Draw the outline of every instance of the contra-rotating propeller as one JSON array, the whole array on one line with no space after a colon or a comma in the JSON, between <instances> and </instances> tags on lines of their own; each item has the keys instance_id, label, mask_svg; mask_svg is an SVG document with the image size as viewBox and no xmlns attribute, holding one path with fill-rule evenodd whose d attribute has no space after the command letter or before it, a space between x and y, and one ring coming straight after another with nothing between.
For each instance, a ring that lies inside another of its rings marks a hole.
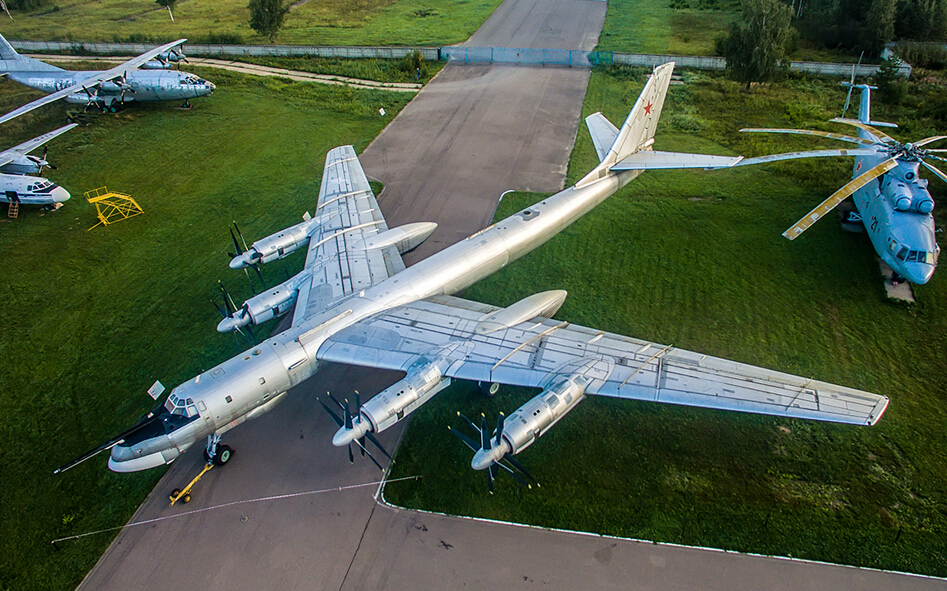
<instances>
[{"instance_id":1,"label":"contra-rotating propeller","mask_svg":"<svg viewBox=\"0 0 947 591\"><path fill-rule=\"evenodd\" d=\"M228 228L231 237L235 252L227 252L231 259L242 256L250 250L247 245L246 241L236 222L237 221L233 221L233 228ZM253 268L257 275L263 290L267 288L260 268L262 256L254 250L252 255L248 260L249 264L248 266ZM252 288L253 285L249 275L249 271L244 267L245 272Z\"/></svg>"},{"instance_id":2,"label":"contra-rotating propeller","mask_svg":"<svg viewBox=\"0 0 947 591\"><path fill-rule=\"evenodd\" d=\"M232 320L239 318L241 320L250 314L246 306L237 309L232 298L229 293L219 280L218 284L224 304L223 308L211 299L211 301L222 318ZM253 345L259 344L259 342L252 330L250 322L243 321L232 327ZM241 326L248 332L244 333Z\"/></svg>"},{"instance_id":3,"label":"contra-rotating propeller","mask_svg":"<svg viewBox=\"0 0 947 591\"><path fill-rule=\"evenodd\" d=\"M863 137L855 137L814 130L763 128L744 128L741 132L760 133L779 133L817 136L857 144L859 148L804 151L748 158L739 162L734 166L742 166L786 160L804 158L843 156L875 156L885 159L850 181L814 208L795 224L783 233L784 237L793 240L860 188L903 163L919 163L947 183L947 175L924 160L929 159L947 162L944 158L934 155L947 150L924 150L923 146L947 138L947 136L932 136L913 143L902 143L860 120L833 118L832 122L854 126L863 132Z\"/></svg>"},{"instance_id":4,"label":"contra-rotating propeller","mask_svg":"<svg viewBox=\"0 0 947 591\"><path fill-rule=\"evenodd\" d=\"M355 391L355 417L353 421L353 415L347 398L344 404L335 398L331 393L327 392L327 395L343 414L342 418L319 398L317 400L330 416L340 429L352 430L355 426L355 420L362 421L359 412L361 407L359 392ZM392 457L382 445L375 435L370 430L360 429L363 433L361 437L352 440L359 448L363 457L367 456L384 473L384 468L366 447L366 439L370 441L392 462ZM350 463L355 463L351 443L347 446Z\"/></svg>"},{"instance_id":5,"label":"contra-rotating propeller","mask_svg":"<svg viewBox=\"0 0 947 591\"><path fill-rule=\"evenodd\" d=\"M485 415L481 414L481 426L479 427L459 411L457 415L463 419L472 430L477 431L480 436L479 443L465 434L449 426L449 430L455 435L469 448L476 453L471 463L473 468L486 470L489 493L494 494L494 482L501 468L507 472L520 484L530 489L534 483L538 488L539 483L510 452L509 443L503 439L503 434L505 418L503 412L499 414L495 433L493 437L489 434ZM503 463L505 460L509 465Z\"/></svg>"}]
</instances>

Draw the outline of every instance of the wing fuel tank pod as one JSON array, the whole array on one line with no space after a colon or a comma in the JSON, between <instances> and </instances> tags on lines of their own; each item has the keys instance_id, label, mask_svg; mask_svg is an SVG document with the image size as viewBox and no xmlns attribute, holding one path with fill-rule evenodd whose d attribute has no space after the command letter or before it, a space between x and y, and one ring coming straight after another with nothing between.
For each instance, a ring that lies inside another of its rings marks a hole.
<instances>
[{"instance_id":1,"label":"wing fuel tank pod","mask_svg":"<svg viewBox=\"0 0 947 591\"><path fill-rule=\"evenodd\" d=\"M437 229L437 224L432 222L419 222L404 225L385 231L357 242L353 248L357 250L367 250L378 249L395 246L400 254L404 254L413 250L422 244Z\"/></svg>"},{"instance_id":2,"label":"wing fuel tank pod","mask_svg":"<svg viewBox=\"0 0 947 591\"><path fill-rule=\"evenodd\" d=\"M567 297L567 292L563 290L553 290L535 294L521 300L506 308L501 309L481 317L474 331L480 335L486 335L537 318L551 318L559 309Z\"/></svg>"}]
</instances>

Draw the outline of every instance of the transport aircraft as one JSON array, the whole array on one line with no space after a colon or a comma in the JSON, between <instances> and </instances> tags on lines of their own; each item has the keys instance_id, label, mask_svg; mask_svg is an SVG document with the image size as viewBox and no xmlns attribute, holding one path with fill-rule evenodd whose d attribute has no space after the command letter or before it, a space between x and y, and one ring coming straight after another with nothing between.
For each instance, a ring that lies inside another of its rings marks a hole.
<instances>
[{"instance_id":1,"label":"transport aircraft","mask_svg":"<svg viewBox=\"0 0 947 591\"><path fill-rule=\"evenodd\" d=\"M70 103L84 105L87 109L94 106L104 111L115 112L129 101L160 101L181 100L189 107L189 99L211 95L216 86L194 74L170 69L170 64L184 58L178 47L187 40L181 39L150 50L122 64L105 71L76 71L64 70L35 59L19 55L4 38L0 35L0 75L49 94L0 117L1 124L46 104L62 99Z\"/></svg>"},{"instance_id":2,"label":"transport aircraft","mask_svg":"<svg viewBox=\"0 0 947 591\"><path fill-rule=\"evenodd\" d=\"M853 88L862 89L858 120L836 118L831 121L854 126L857 130L857 137L812 130L782 129L743 129L744 132L801 134L828 138L856 144L856 149L821 150L781 154L745 159L738 166L801 158L844 156L855 156L852 180L830 196L782 234L792 241L851 195L857 210L847 215L847 223L862 223L879 257L893 270L892 282L896 284L904 280L917 284L926 284L932 276L941 251L935 237L934 202L928 190L928 181L918 176L922 165L942 180L947 181L947 175L924 160L947 161L936 154L947 150L922 148L931 143L944 140L947 136L932 136L913 143L901 143L882 132L875 127L897 127L891 123L871 121L870 85L853 85L849 86L849 97Z\"/></svg>"},{"instance_id":3,"label":"transport aircraft","mask_svg":"<svg viewBox=\"0 0 947 591\"><path fill-rule=\"evenodd\" d=\"M69 124L6 150L0 153L0 203L18 203L34 205L55 205L64 202L70 198L68 191L46 179L31 175L41 175L45 167L56 169L46 160L47 156L45 149L42 157L31 156L29 153L61 134L75 127L78 124Z\"/></svg>"},{"instance_id":4,"label":"transport aircraft","mask_svg":"<svg viewBox=\"0 0 947 591\"><path fill-rule=\"evenodd\" d=\"M302 278L249 300L232 323L257 322L278 313L290 299L296 302L290 328L175 387L164 402L124 433L56 471L66 469L104 449L112 449L108 467L119 472L142 470L170 463L201 438L206 437L205 458L220 465L229 461L232 449L220 443L223 433L276 407L291 388L315 374L323 363L334 362L404 371L405 377L353 410L339 402L334 410L322 402L340 427L331 441L337 446L357 445L365 452L368 440L381 448L375 435L399 422L456 379L542 388L542 392L501 421L493 434L482 423L479 440L462 437L475 453L471 467L486 470L489 486L502 468L524 483L531 478L513 456L527 448L589 394L873 426L887 407L887 397L682 350L551 319L566 297L565 291L539 292L503 309L449 295L506 266L551 238L644 171L653 168L720 168L734 165L741 158L653 151L653 138L674 66L667 64L656 68L620 130L598 113L586 119L601 163L572 187L547 198L405 269L400 254L417 246L433 232L434 224L415 224L389 229L351 145L328 152L316 212L302 223L261 241L234 257L233 268L277 259L300 247L308 250Z\"/></svg>"}]
</instances>

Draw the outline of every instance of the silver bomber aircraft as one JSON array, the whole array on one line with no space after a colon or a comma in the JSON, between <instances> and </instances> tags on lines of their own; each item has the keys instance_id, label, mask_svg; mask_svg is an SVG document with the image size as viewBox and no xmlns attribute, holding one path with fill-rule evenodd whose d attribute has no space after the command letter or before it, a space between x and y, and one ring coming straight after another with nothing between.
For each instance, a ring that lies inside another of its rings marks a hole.
<instances>
[{"instance_id":1,"label":"silver bomber aircraft","mask_svg":"<svg viewBox=\"0 0 947 591\"><path fill-rule=\"evenodd\" d=\"M670 63L656 68L620 130L598 113L586 119L601 163L574 186L547 198L406 269L400 256L432 233L430 224L388 228L352 147L334 148L327 156L316 213L304 222L305 237L295 230L255 243L234 266L275 258L293 248L307 247L306 265L296 285L282 290L280 297L295 299L295 309L288 329L174 388L166 401L127 432L64 467L68 468L98 451L111 448L109 468L122 473L168 464L205 436L205 456L221 465L230 459L230 449L218 443L223 433L268 411L284 399L289 389L315 374L323 363L334 362L404 371L405 377L353 410L340 406L345 419L329 409L339 427L332 441L338 446L362 445L410 414L456 379L536 387L543 391L504 419L493 434L482 425L480 441L461 437L475 452L471 467L486 470L491 488L499 469L526 473L513 456L527 448L589 394L873 426L887 407L887 397L699 354L551 319L567 295L562 291L540 292L503 309L450 295L495 272L549 240L644 171L653 168L716 168L733 166L740 158L653 151L652 144L673 68Z\"/></svg>"},{"instance_id":2,"label":"silver bomber aircraft","mask_svg":"<svg viewBox=\"0 0 947 591\"><path fill-rule=\"evenodd\" d=\"M126 103L134 101L164 101L179 100L188 105L189 99L210 95L216 89L213 84L193 74L170 69L170 63L182 58L178 47L187 40L182 39L150 50L122 64L105 71L69 71L18 54L4 38L0 35L0 75L49 94L0 117L1 124L46 104L63 99L67 102L114 112Z\"/></svg>"},{"instance_id":3,"label":"silver bomber aircraft","mask_svg":"<svg viewBox=\"0 0 947 591\"><path fill-rule=\"evenodd\" d=\"M32 139L0 153L0 203L8 203L12 202L35 205L55 205L67 201L70 197L68 191L46 179L31 175L41 175L44 168L48 167L53 168L46 159L46 153L41 157L29 155L29 153L61 134L74 128L77 124L70 124Z\"/></svg>"}]
</instances>

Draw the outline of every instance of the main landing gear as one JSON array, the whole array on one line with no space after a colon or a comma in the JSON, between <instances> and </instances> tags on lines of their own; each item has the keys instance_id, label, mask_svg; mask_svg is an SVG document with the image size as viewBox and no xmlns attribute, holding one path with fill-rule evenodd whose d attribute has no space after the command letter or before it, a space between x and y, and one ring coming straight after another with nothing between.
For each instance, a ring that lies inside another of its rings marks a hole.
<instances>
[{"instance_id":1,"label":"main landing gear","mask_svg":"<svg viewBox=\"0 0 947 591\"><path fill-rule=\"evenodd\" d=\"M207 443L203 452L204 458L206 462L200 473L186 485L183 489L175 488L169 497L171 507L178 501L186 504L190 502L191 498L191 490L196 484L205 474L216 466L223 466L229 462L233 454L233 450L228 446L219 444L221 437L220 435L209 435Z\"/></svg>"},{"instance_id":2,"label":"main landing gear","mask_svg":"<svg viewBox=\"0 0 947 591\"><path fill-rule=\"evenodd\" d=\"M190 104L189 99L186 99L180 108L183 109L191 109L192 107L191 102Z\"/></svg>"}]
</instances>

